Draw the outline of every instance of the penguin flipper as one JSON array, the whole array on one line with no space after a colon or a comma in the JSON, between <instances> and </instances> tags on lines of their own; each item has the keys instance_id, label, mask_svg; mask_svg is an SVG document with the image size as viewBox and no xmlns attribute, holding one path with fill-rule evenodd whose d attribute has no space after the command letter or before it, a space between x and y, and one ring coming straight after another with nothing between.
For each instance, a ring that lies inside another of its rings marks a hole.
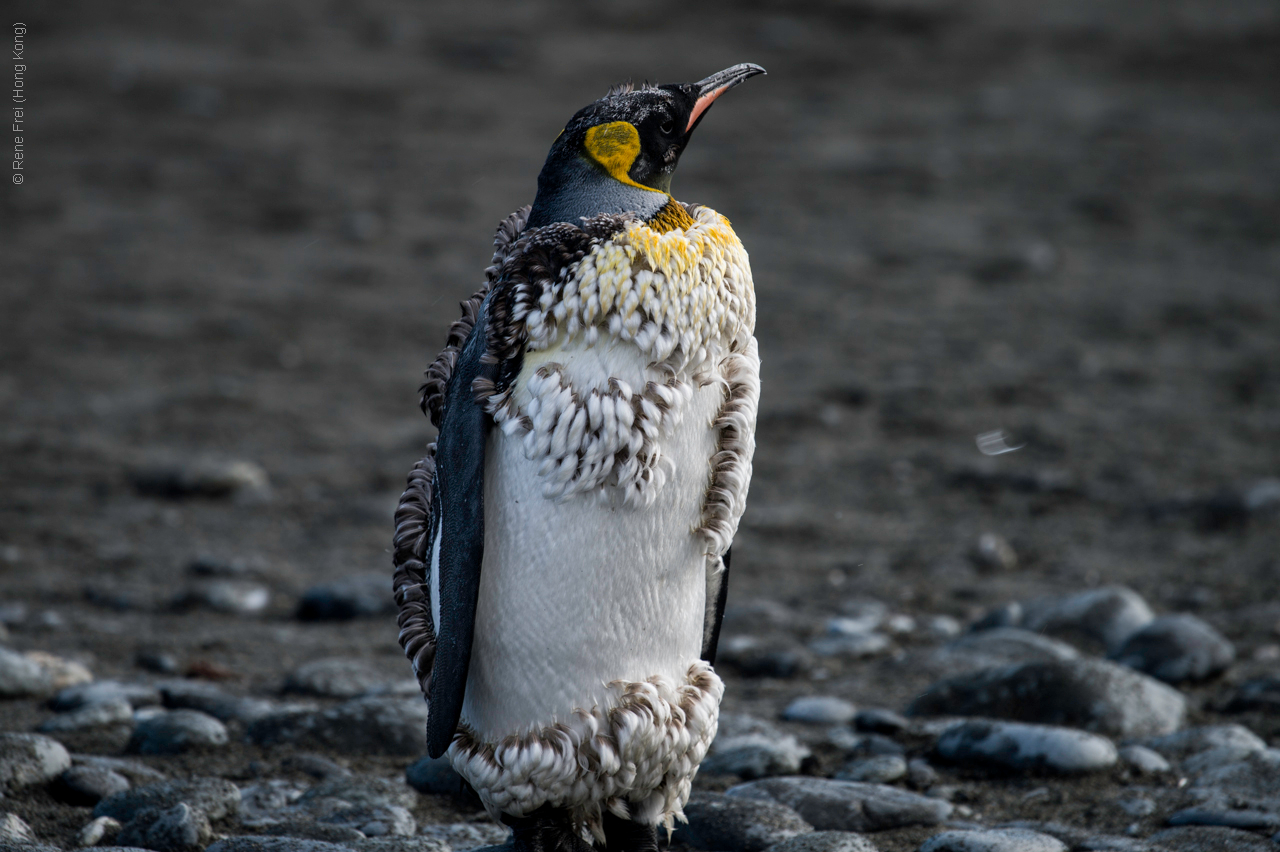
<instances>
[{"instance_id":1,"label":"penguin flipper","mask_svg":"<svg viewBox=\"0 0 1280 852\"><path fill-rule=\"evenodd\" d=\"M460 718L470 662L483 553L484 533L483 489L486 439L493 422L472 390L477 379L492 381L496 368L486 356L488 304L487 298L459 355L445 392L444 409L437 442L433 514L432 592L439 614L436 630L436 652L431 676L427 730L428 754L435 759L450 747Z\"/></svg>"},{"instance_id":2,"label":"penguin flipper","mask_svg":"<svg viewBox=\"0 0 1280 852\"><path fill-rule=\"evenodd\" d=\"M708 600L704 625L701 659L714 666L727 597L731 554L731 545L721 557L722 570L717 573L715 586L708 582L709 592L714 592L714 600Z\"/></svg>"}]
</instances>

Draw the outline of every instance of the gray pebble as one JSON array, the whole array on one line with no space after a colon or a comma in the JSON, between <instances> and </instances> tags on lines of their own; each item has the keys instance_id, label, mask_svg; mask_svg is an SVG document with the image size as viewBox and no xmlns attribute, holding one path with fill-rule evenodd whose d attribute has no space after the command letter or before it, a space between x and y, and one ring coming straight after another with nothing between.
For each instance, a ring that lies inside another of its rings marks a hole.
<instances>
[{"instance_id":1,"label":"gray pebble","mask_svg":"<svg viewBox=\"0 0 1280 852\"><path fill-rule=\"evenodd\" d=\"M228 744L228 734L225 726L217 719L200 711L183 709L167 712L139 722L125 750L131 753L154 755L181 754L196 749L222 746Z\"/></svg>"},{"instance_id":2,"label":"gray pebble","mask_svg":"<svg viewBox=\"0 0 1280 852\"><path fill-rule=\"evenodd\" d=\"M923 758L913 758L908 762L907 773L908 784L915 789L924 790L932 787L938 783L939 776L936 770Z\"/></svg>"},{"instance_id":3,"label":"gray pebble","mask_svg":"<svg viewBox=\"0 0 1280 852\"><path fill-rule=\"evenodd\" d=\"M396 608L387 577L377 572L344 578L312 587L303 594L297 610L297 617L305 621L328 620L349 620L354 618L394 614Z\"/></svg>"},{"instance_id":4,"label":"gray pebble","mask_svg":"<svg viewBox=\"0 0 1280 852\"><path fill-rule=\"evenodd\" d=\"M259 745L293 744L302 747L336 751L345 754L369 754L402 755L421 751L422 734L427 718L427 705L419 698L373 696L357 699L319 711L281 710L254 721L247 730L249 740Z\"/></svg>"},{"instance_id":5,"label":"gray pebble","mask_svg":"<svg viewBox=\"0 0 1280 852\"><path fill-rule=\"evenodd\" d=\"M171 781L137 787L125 792L115 794L101 801L94 809L93 816L109 816L123 823L129 822L146 809L165 810L180 802L185 802L200 810L212 821L238 812L241 797L239 789L232 782L217 778L194 778L187 780Z\"/></svg>"},{"instance_id":6,"label":"gray pebble","mask_svg":"<svg viewBox=\"0 0 1280 852\"><path fill-rule=\"evenodd\" d=\"M280 709L271 702L262 699L232 695L215 684L191 680L172 680L163 682L159 686L164 705L169 708L195 710L206 714L224 722L235 720L247 725Z\"/></svg>"},{"instance_id":7,"label":"gray pebble","mask_svg":"<svg viewBox=\"0 0 1280 852\"><path fill-rule=\"evenodd\" d=\"M59 714L41 723L37 730L44 733L54 733L75 731L110 725L126 724L133 725L133 709L129 702L122 700L114 700L85 705L71 711Z\"/></svg>"},{"instance_id":8,"label":"gray pebble","mask_svg":"<svg viewBox=\"0 0 1280 852\"><path fill-rule=\"evenodd\" d=\"M910 722L903 716L891 710L880 708L867 708L858 711L854 717L853 724L855 729L860 732L893 735L901 732L910 727Z\"/></svg>"},{"instance_id":9,"label":"gray pebble","mask_svg":"<svg viewBox=\"0 0 1280 852\"><path fill-rule=\"evenodd\" d=\"M1171 765L1162 755L1155 751L1142 745L1130 745L1119 749L1119 757L1128 766L1140 772L1150 774L1170 771Z\"/></svg>"},{"instance_id":10,"label":"gray pebble","mask_svg":"<svg viewBox=\"0 0 1280 852\"><path fill-rule=\"evenodd\" d=\"M904 778L908 771L907 762L901 755L881 755L853 760L845 766L834 776L840 780L875 783L890 783Z\"/></svg>"},{"instance_id":11,"label":"gray pebble","mask_svg":"<svg viewBox=\"0 0 1280 852\"><path fill-rule=\"evenodd\" d=\"M872 656L888 650L891 645L890 637L878 632L828 636L817 638L810 642L808 646L813 653L821 657L842 657L856 659Z\"/></svg>"},{"instance_id":12,"label":"gray pebble","mask_svg":"<svg viewBox=\"0 0 1280 852\"><path fill-rule=\"evenodd\" d=\"M294 837L248 836L234 836L221 839L208 847L206 852L351 852L351 847L323 841Z\"/></svg>"},{"instance_id":13,"label":"gray pebble","mask_svg":"<svg viewBox=\"0 0 1280 852\"><path fill-rule=\"evenodd\" d=\"M104 840L114 840L118 835L122 827L119 822L109 817L99 817L92 820L80 829L76 836L75 844L80 847L91 847L96 846Z\"/></svg>"},{"instance_id":14,"label":"gray pebble","mask_svg":"<svg viewBox=\"0 0 1280 852\"><path fill-rule=\"evenodd\" d=\"M298 800L298 804L320 818L343 808L354 807L385 807L396 806L412 809L418 802L415 792L404 783L379 777L361 776L329 778L310 788Z\"/></svg>"},{"instance_id":15,"label":"gray pebble","mask_svg":"<svg viewBox=\"0 0 1280 852\"><path fill-rule=\"evenodd\" d=\"M135 846L162 852L197 852L207 846L213 837L209 821L204 813L183 801L165 810L150 810L140 813L129 823L123 826L117 841L124 846Z\"/></svg>"},{"instance_id":16,"label":"gray pebble","mask_svg":"<svg viewBox=\"0 0 1280 852\"><path fill-rule=\"evenodd\" d=\"M90 806L109 796L128 790L131 785L127 778L112 770L101 767L78 765L68 769L59 776L57 785L54 791L57 797L68 804Z\"/></svg>"},{"instance_id":17,"label":"gray pebble","mask_svg":"<svg viewBox=\"0 0 1280 852\"><path fill-rule=\"evenodd\" d=\"M935 825L950 817L953 809L948 802L922 796L885 785L797 776L752 781L732 788L725 795L754 800L776 801L793 809L816 828L822 830L865 831L882 831L912 825Z\"/></svg>"},{"instance_id":18,"label":"gray pebble","mask_svg":"<svg viewBox=\"0 0 1280 852\"><path fill-rule=\"evenodd\" d=\"M791 734L772 735L757 733L747 733L734 736L717 736L701 765L702 771L711 774L729 774L748 779L797 773L803 761L812 753Z\"/></svg>"},{"instance_id":19,"label":"gray pebble","mask_svg":"<svg viewBox=\"0 0 1280 852\"><path fill-rule=\"evenodd\" d=\"M677 830L676 838L688 845L707 850L734 850L738 852L762 852L767 848L795 836L810 832L814 829L792 809L775 802L736 798L716 793L695 792L684 808L689 823Z\"/></svg>"},{"instance_id":20,"label":"gray pebble","mask_svg":"<svg viewBox=\"0 0 1280 852\"><path fill-rule=\"evenodd\" d=\"M1180 614L1157 618L1130 636L1112 656L1118 662L1144 672L1169 683L1204 680L1224 672L1235 659L1235 647L1214 628L1194 615Z\"/></svg>"},{"instance_id":21,"label":"gray pebble","mask_svg":"<svg viewBox=\"0 0 1280 852\"><path fill-rule=\"evenodd\" d=\"M959 675L933 684L908 707L908 715L971 715L1068 726L1124 737L1161 735L1178 729L1186 715L1186 699L1178 691L1141 673L1103 660L1081 658L1076 660L1022 664Z\"/></svg>"},{"instance_id":22,"label":"gray pebble","mask_svg":"<svg viewBox=\"0 0 1280 852\"><path fill-rule=\"evenodd\" d=\"M948 729L939 739L935 747L941 757L958 763L977 764L1008 769L1069 773L1097 771L1115 765L1118 751L1107 738L1070 728L1002 721L967 721Z\"/></svg>"},{"instance_id":23,"label":"gray pebble","mask_svg":"<svg viewBox=\"0 0 1280 852\"><path fill-rule=\"evenodd\" d=\"M215 611L238 615L254 615L263 612L271 601L271 592L266 586L248 581L220 579L199 583L186 592L179 600L179 604L204 606Z\"/></svg>"},{"instance_id":24,"label":"gray pebble","mask_svg":"<svg viewBox=\"0 0 1280 852\"><path fill-rule=\"evenodd\" d=\"M1249 729L1237 724L1195 726L1162 736L1145 739L1142 744L1173 760L1181 760L1198 753L1221 747L1235 747L1247 752L1266 750L1266 743Z\"/></svg>"},{"instance_id":25,"label":"gray pebble","mask_svg":"<svg viewBox=\"0 0 1280 852\"><path fill-rule=\"evenodd\" d=\"M424 826L420 831L420 836L437 839L447 843L457 852L462 852L484 846L505 844L511 832L504 826L483 822L481 823L455 823L431 825Z\"/></svg>"},{"instance_id":26,"label":"gray pebble","mask_svg":"<svg viewBox=\"0 0 1280 852\"><path fill-rule=\"evenodd\" d=\"M791 636L763 638L752 635L739 635L724 638L720 645L717 658L717 665L724 665L737 670L743 677L789 679L794 678L812 668L812 654Z\"/></svg>"},{"instance_id":27,"label":"gray pebble","mask_svg":"<svg viewBox=\"0 0 1280 852\"><path fill-rule=\"evenodd\" d=\"M449 757L432 758L424 756L406 769L406 782L421 793L451 795L458 794L462 789L462 778L453 768Z\"/></svg>"},{"instance_id":28,"label":"gray pebble","mask_svg":"<svg viewBox=\"0 0 1280 852\"><path fill-rule=\"evenodd\" d=\"M126 759L93 755L78 754L73 757L75 765L109 770L118 773L128 779L132 785L145 785L166 781L166 776L162 773L139 761Z\"/></svg>"},{"instance_id":29,"label":"gray pebble","mask_svg":"<svg viewBox=\"0 0 1280 852\"><path fill-rule=\"evenodd\" d=\"M284 691L327 697L348 698L359 696L386 682L387 678L383 676L366 660L347 658L329 658L312 661L301 666L289 675L284 685Z\"/></svg>"},{"instance_id":30,"label":"gray pebble","mask_svg":"<svg viewBox=\"0 0 1280 852\"><path fill-rule=\"evenodd\" d=\"M397 836L406 837L415 835L417 828L416 821L407 808L399 805L378 805L370 807L354 807L337 810L324 817L323 822L355 828L367 837Z\"/></svg>"},{"instance_id":31,"label":"gray pebble","mask_svg":"<svg viewBox=\"0 0 1280 852\"><path fill-rule=\"evenodd\" d=\"M281 762L284 769L303 773L318 779L326 779L338 777L350 777L352 773L349 769L322 755L307 753L289 755Z\"/></svg>"},{"instance_id":32,"label":"gray pebble","mask_svg":"<svg viewBox=\"0 0 1280 852\"><path fill-rule=\"evenodd\" d=\"M1109 651L1117 650L1130 636L1153 620L1155 616L1143 598L1133 590L1123 586L1108 586L1057 598L1047 598L1023 603L1024 614L1019 626L1031 631L1045 633L1076 641L1099 644Z\"/></svg>"},{"instance_id":33,"label":"gray pebble","mask_svg":"<svg viewBox=\"0 0 1280 852\"><path fill-rule=\"evenodd\" d=\"M1074 847L1075 852L1168 852L1162 847L1158 847L1141 840L1128 837L1112 835L1093 835L1083 840Z\"/></svg>"},{"instance_id":34,"label":"gray pebble","mask_svg":"<svg viewBox=\"0 0 1280 852\"><path fill-rule=\"evenodd\" d=\"M37 841L34 833L30 826L16 814L6 812L0 815L0 842L9 844L22 845L35 844Z\"/></svg>"},{"instance_id":35,"label":"gray pebble","mask_svg":"<svg viewBox=\"0 0 1280 852\"><path fill-rule=\"evenodd\" d=\"M1191 776L1199 776L1210 770L1236 763L1259 750L1241 744L1219 746L1199 752L1184 759L1180 766L1181 770Z\"/></svg>"},{"instance_id":36,"label":"gray pebble","mask_svg":"<svg viewBox=\"0 0 1280 852\"><path fill-rule=\"evenodd\" d=\"M1252 831L1266 831L1273 832L1280 829L1280 813L1250 809L1222 809L1195 807L1177 811L1169 817L1167 822L1171 826L1197 825L1202 826L1220 826Z\"/></svg>"},{"instance_id":37,"label":"gray pebble","mask_svg":"<svg viewBox=\"0 0 1280 852\"><path fill-rule=\"evenodd\" d=\"M1260 711L1268 713L1280 713L1280 675L1269 675L1247 681L1238 688L1225 708L1229 712L1241 712Z\"/></svg>"},{"instance_id":38,"label":"gray pebble","mask_svg":"<svg viewBox=\"0 0 1280 852\"><path fill-rule=\"evenodd\" d=\"M968 671L1018 663L1066 661L1076 659L1081 655L1071 646L1058 640L1014 627L999 627L963 635L932 652L926 660L933 669L957 674Z\"/></svg>"},{"instance_id":39,"label":"gray pebble","mask_svg":"<svg viewBox=\"0 0 1280 852\"><path fill-rule=\"evenodd\" d=\"M0 648L0 698L19 698L45 695L53 690L53 678L50 672L43 666L22 654L6 648Z\"/></svg>"},{"instance_id":40,"label":"gray pebble","mask_svg":"<svg viewBox=\"0 0 1280 852\"><path fill-rule=\"evenodd\" d=\"M123 702L135 708L160 704L160 693L155 687L143 684L133 684L110 680L104 680L74 685L58 691L50 702L51 708L57 712L64 713L99 704L116 704Z\"/></svg>"},{"instance_id":41,"label":"gray pebble","mask_svg":"<svg viewBox=\"0 0 1280 852\"><path fill-rule=\"evenodd\" d=\"M877 847L865 836L859 833L842 831L817 831L799 835L769 847L768 852L878 852Z\"/></svg>"},{"instance_id":42,"label":"gray pebble","mask_svg":"<svg viewBox=\"0 0 1280 852\"><path fill-rule=\"evenodd\" d=\"M1270 749L1263 751L1253 752L1242 760L1207 770L1195 778L1191 792L1203 791L1214 797L1229 796L1236 800L1275 803L1275 798L1280 788L1280 749ZM1280 811L1280 802L1275 805Z\"/></svg>"},{"instance_id":43,"label":"gray pebble","mask_svg":"<svg viewBox=\"0 0 1280 852\"><path fill-rule=\"evenodd\" d=\"M1157 809L1156 803L1151 799L1145 796L1135 794L1131 796L1123 796L1117 799L1115 803L1117 807L1127 815L1134 818L1141 818L1152 815Z\"/></svg>"},{"instance_id":44,"label":"gray pebble","mask_svg":"<svg viewBox=\"0 0 1280 852\"><path fill-rule=\"evenodd\" d=\"M851 721L856 713L856 707L847 700L832 696L805 696L793 700L783 712L782 717L789 721L817 724L845 724Z\"/></svg>"},{"instance_id":45,"label":"gray pebble","mask_svg":"<svg viewBox=\"0 0 1280 852\"><path fill-rule=\"evenodd\" d=\"M35 734L0 733L0 793L6 788L11 791L51 781L71 766L71 758L65 747L55 740Z\"/></svg>"},{"instance_id":46,"label":"gray pebble","mask_svg":"<svg viewBox=\"0 0 1280 852\"><path fill-rule=\"evenodd\" d=\"M1025 829L991 829L947 831L930 838L921 845L919 852L1067 852L1068 848L1063 842L1049 835Z\"/></svg>"},{"instance_id":47,"label":"gray pebble","mask_svg":"<svg viewBox=\"0 0 1280 852\"><path fill-rule=\"evenodd\" d=\"M177 659L174 655L159 651L140 651L135 657L135 665L147 671L159 674L176 674L180 667Z\"/></svg>"},{"instance_id":48,"label":"gray pebble","mask_svg":"<svg viewBox=\"0 0 1280 852\"><path fill-rule=\"evenodd\" d=\"M256 502L270 498L270 488L267 474L260 465L249 461L198 459L178 464L157 464L135 470L129 474L134 486L141 494L173 498L205 497L212 498L234 498L238 501Z\"/></svg>"},{"instance_id":49,"label":"gray pebble","mask_svg":"<svg viewBox=\"0 0 1280 852\"><path fill-rule=\"evenodd\" d=\"M1245 831L1230 828L1214 827L1184 826L1160 831L1147 838L1148 842L1160 849L1170 852L1275 852L1275 846L1265 839Z\"/></svg>"}]
</instances>

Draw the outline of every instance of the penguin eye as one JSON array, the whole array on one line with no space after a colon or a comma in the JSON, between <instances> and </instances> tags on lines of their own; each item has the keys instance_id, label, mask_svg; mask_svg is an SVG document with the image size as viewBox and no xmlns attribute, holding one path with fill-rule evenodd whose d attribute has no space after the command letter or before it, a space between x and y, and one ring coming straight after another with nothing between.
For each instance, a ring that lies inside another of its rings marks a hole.
<instances>
[{"instance_id":1,"label":"penguin eye","mask_svg":"<svg viewBox=\"0 0 1280 852\"><path fill-rule=\"evenodd\" d=\"M659 127L660 132L665 135L671 135L674 131L675 128L674 123L671 119L666 119Z\"/></svg>"}]
</instances>

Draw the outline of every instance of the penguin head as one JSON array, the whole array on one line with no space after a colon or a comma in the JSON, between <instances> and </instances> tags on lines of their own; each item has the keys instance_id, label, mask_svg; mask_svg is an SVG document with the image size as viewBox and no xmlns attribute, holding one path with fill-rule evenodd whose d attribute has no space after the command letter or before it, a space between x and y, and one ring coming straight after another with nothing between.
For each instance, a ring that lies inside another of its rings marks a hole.
<instances>
[{"instance_id":1,"label":"penguin head","mask_svg":"<svg viewBox=\"0 0 1280 852\"><path fill-rule=\"evenodd\" d=\"M668 203L672 176L680 156L709 107L721 94L752 76L765 73L762 67L746 62L718 72L697 83L614 87L608 94L575 114L554 142L538 179L538 192L527 224L532 228L558 222L576 223L579 218L601 214L631 212L647 220Z\"/></svg>"}]
</instances>

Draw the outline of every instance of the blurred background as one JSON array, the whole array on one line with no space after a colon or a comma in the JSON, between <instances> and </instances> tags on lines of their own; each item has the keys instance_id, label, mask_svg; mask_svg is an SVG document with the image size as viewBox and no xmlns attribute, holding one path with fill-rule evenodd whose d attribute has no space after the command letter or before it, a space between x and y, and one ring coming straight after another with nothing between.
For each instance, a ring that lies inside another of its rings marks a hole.
<instances>
[{"instance_id":1,"label":"blurred background","mask_svg":"<svg viewBox=\"0 0 1280 852\"><path fill-rule=\"evenodd\" d=\"M27 48L26 183L2 188L0 332L0 608L13 648L54 650L105 674L133 676L146 655L253 690L274 689L288 668L327 654L355 655L389 676L405 676L389 605L391 515L408 472L434 434L417 407L417 388L462 300L482 283L496 223L532 198L545 152L567 118L619 80L690 81L744 60L769 69L720 101L699 128L675 176L674 195L727 214L753 259L764 387L751 500L735 549L729 633L742 637L781 629L801 644L830 617L871 610L902 616L887 652L938 638L1007 602L1125 583L1159 612L1194 611L1229 635L1244 663L1270 664L1280 630L1280 7L1269 0L1022 2L987 0L610 4L281 0L273 3L20 3ZM891 671L838 660L811 664L849 699L905 700L913 687ZM795 684L747 675L730 683L731 707L764 706Z\"/></svg>"}]
</instances>

